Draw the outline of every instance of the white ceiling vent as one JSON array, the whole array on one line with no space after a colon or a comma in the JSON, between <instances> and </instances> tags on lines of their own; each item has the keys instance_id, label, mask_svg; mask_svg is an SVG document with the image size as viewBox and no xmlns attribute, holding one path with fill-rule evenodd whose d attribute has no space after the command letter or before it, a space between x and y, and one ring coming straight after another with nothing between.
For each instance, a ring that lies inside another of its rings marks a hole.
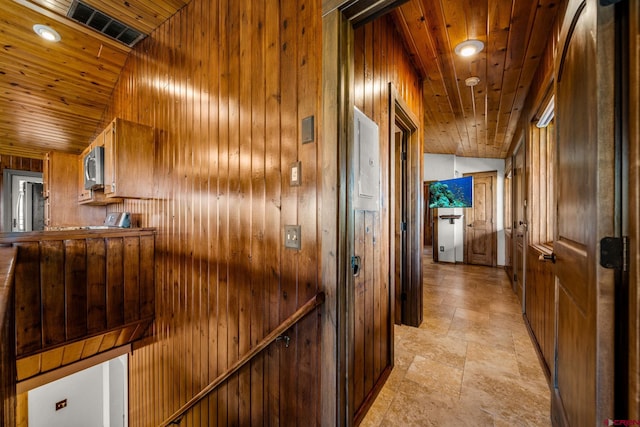
<instances>
[{"instance_id":1,"label":"white ceiling vent","mask_svg":"<svg viewBox=\"0 0 640 427\"><path fill-rule=\"evenodd\" d=\"M128 26L100 11L82 2L75 0L72 4L67 15L68 17L126 45L132 47L139 41L143 39L146 35L135 29Z\"/></svg>"}]
</instances>

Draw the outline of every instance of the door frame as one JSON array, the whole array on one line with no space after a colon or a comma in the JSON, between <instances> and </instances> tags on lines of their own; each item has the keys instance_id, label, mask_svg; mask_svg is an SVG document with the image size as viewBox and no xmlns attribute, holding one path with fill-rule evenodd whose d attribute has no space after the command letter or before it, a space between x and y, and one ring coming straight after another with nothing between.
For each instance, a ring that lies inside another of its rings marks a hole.
<instances>
[{"instance_id":1,"label":"door frame","mask_svg":"<svg viewBox=\"0 0 640 427\"><path fill-rule=\"evenodd\" d=\"M393 237L390 242L390 263L391 281L390 285L396 298L400 297L401 301L395 301L395 307L401 306L401 318L402 324L418 327L423 321L423 289L422 270L423 234L422 220L423 196L423 178L421 174L421 164L423 160L422 145L419 138L419 121L408 105L399 95L393 84L389 82L389 110L390 114L389 127L389 141L395 147L390 148L389 171L390 181L389 195L390 211L390 235L395 236L395 227L399 225L399 220L396 216L396 208L400 198L395 183L396 169L402 160L396 154L394 133L395 125L401 129L406 139L406 216L406 246L405 267L402 276L408 279L399 285L395 283L396 271L395 253L398 245ZM392 311L392 317L398 317L397 313Z\"/></svg>"},{"instance_id":2,"label":"door frame","mask_svg":"<svg viewBox=\"0 0 640 427\"><path fill-rule=\"evenodd\" d=\"M13 197L12 188L13 177L17 177L22 176L32 178L40 178L39 183L43 182L43 172L38 172L10 169L4 169L3 173L2 204L3 216L2 230L6 232L10 232L12 228L11 224L12 218L12 201Z\"/></svg>"},{"instance_id":3,"label":"door frame","mask_svg":"<svg viewBox=\"0 0 640 427\"><path fill-rule=\"evenodd\" d=\"M322 15L322 98L320 159L321 165L321 191L319 219L321 230L320 248L321 258L319 267L321 286L325 294L325 302L322 306L321 322L320 387L320 425L349 426L353 424L353 384L348 379L353 371L349 341L353 336L348 325L354 325L353 309L354 289L349 289L347 257L349 253L347 237L348 208L347 203L348 187L343 184L347 182L347 146L351 137L352 127L347 125L353 121L353 94L349 91L353 84L353 65L349 58L353 57L353 28L340 10L334 8Z\"/></svg>"},{"instance_id":4,"label":"door frame","mask_svg":"<svg viewBox=\"0 0 640 427\"><path fill-rule=\"evenodd\" d=\"M638 54L640 47L640 40L636 37L629 37L629 101L628 105L629 111L629 200L629 289L628 343L629 347L628 384L628 419L640 419L640 283L640 139L640 72L640 58ZM640 4L636 2L628 2L629 12L629 34L634 35L640 33Z\"/></svg>"}]
</instances>

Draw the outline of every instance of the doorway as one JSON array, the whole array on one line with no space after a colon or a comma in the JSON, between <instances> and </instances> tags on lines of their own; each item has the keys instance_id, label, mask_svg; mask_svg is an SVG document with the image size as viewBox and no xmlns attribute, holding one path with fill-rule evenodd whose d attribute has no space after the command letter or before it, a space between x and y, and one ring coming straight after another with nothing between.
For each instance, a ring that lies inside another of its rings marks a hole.
<instances>
[{"instance_id":1,"label":"doorway","mask_svg":"<svg viewBox=\"0 0 640 427\"><path fill-rule=\"evenodd\" d=\"M393 365L393 336L395 313L395 282L395 226L398 222L395 216L396 197L395 188L395 125L406 131L407 148L407 198L404 207L406 218L406 271L404 275L409 283L405 308L411 307L412 313L405 312L407 318L416 317L416 327L422 320L422 168L423 154L418 115L421 109L420 97L410 98L411 108L399 97L390 82L405 79L390 73L389 60L382 60L382 50L363 42L370 36L373 40L389 22L382 19L372 32L357 31L339 9L323 15L323 120L322 168L323 172L322 200L326 210L321 217L323 234L322 243L322 280L326 295L323 317L323 348L335 350L323 352L322 396L336 395L336 399L323 399L322 412L329 424L352 425L360 420L387 378ZM378 125L380 160L378 207L356 205L354 194L375 195L371 188L361 187L354 169L356 165L366 172L370 159L354 147L354 117L356 108L367 117L361 117L360 126L370 120ZM391 34L382 30L380 37ZM374 68L365 68L365 61ZM370 55L378 59L369 61Z\"/></svg>"},{"instance_id":2,"label":"doorway","mask_svg":"<svg viewBox=\"0 0 640 427\"><path fill-rule=\"evenodd\" d=\"M481 265L496 267L497 262L497 239L495 227L496 211L496 196L495 192L497 179L497 171L489 172L465 173L464 176L473 176L473 207L465 209L464 246L464 259L466 264Z\"/></svg>"},{"instance_id":3,"label":"doorway","mask_svg":"<svg viewBox=\"0 0 640 427\"><path fill-rule=\"evenodd\" d=\"M397 94L394 87L390 85L391 102L390 109L391 115L390 120L391 126L390 173L391 177L390 194L391 213L390 220L394 238L391 244L391 265L393 284L395 291L395 322L413 326L420 326L423 317L422 284L422 263L423 241L421 228L424 208L422 199L423 182L419 172L422 152L418 138L418 121L406 104Z\"/></svg>"},{"instance_id":4,"label":"doorway","mask_svg":"<svg viewBox=\"0 0 640 427\"><path fill-rule=\"evenodd\" d=\"M513 289L524 307L525 274L526 274L525 261L527 242L526 243L527 233L526 210L527 203L526 196L525 167L525 146L523 137L514 153L513 162L513 176L512 180L513 188L513 250Z\"/></svg>"},{"instance_id":5,"label":"doorway","mask_svg":"<svg viewBox=\"0 0 640 427\"><path fill-rule=\"evenodd\" d=\"M3 217L4 219L3 230L12 232L33 231L39 231L44 230L44 208L43 185L42 173L9 169L3 170L3 180L4 186L2 190L4 203L3 208Z\"/></svg>"},{"instance_id":6,"label":"doorway","mask_svg":"<svg viewBox=\"0 0 640 427\"><path fill-rule=\"evenodd\" d=\"M423 184L423 212L424 224L423 229L424 233L423 244L425 248L432 248L434 243L434 234L433 211L429 207L429 187L432 181L425 181Z\"/></svg>"},{"instance_id":7,"label":"doorway","mask_svg":"<svg viewBox=\"0 0 640 427\"><path fill-rule=\"evenodd\" d=\"M28 423L30 427L52 427L95 426L128 427L128 355L125 354L115 358L79 371L30 390L27 393L27 402Z\"/></svg>"}]
</instances>

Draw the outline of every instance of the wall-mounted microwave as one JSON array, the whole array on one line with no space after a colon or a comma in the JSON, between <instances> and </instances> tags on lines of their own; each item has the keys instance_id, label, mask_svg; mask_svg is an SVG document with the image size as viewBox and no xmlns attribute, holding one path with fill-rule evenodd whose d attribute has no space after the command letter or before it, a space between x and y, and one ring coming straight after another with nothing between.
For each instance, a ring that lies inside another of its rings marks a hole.
<instances>
[{"instance_id":1,"label":"wall-mounted microwave","mask_svg":"<svg viewBox=\"0 0 640 427\"><path fill-rule=\"evenodd\" d=\"M104 185L104 175L103 171L104 167L104 148L101 146L96 146L86 154L83 160L84 178L84 189L95 189Z\"/></svg>"}]
</instances>

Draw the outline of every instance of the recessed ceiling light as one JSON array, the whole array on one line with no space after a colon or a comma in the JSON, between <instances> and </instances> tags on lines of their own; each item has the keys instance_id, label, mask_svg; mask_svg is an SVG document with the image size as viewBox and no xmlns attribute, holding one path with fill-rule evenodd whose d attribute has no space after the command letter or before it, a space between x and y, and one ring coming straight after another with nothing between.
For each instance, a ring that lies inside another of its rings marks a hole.
<instances>
[{"instance_id":1,"label":"recessed ceiling light","mask_svg":"<svg viewBox=\"0 0 640 427\"><path fill-rule=\"evenodd\" d=\"M48 26L40 24L33 25L34 32L44 39L49 41L56 42L60 41L61 39L60 35L55 30Z\"/></svg>"},{"instance_id":2,"label":"recessed ceiling light","mask_svg":"<svg viewBox=\"0 0 640 427\"><path fill-rule=\"evenodd\" d=\"M455 48L455 53L460 56L467 57L474 55L478 53L483 50L484 46L483 42L479 40L467 40L458 44Z\"/></svg>"}]
</instances>

